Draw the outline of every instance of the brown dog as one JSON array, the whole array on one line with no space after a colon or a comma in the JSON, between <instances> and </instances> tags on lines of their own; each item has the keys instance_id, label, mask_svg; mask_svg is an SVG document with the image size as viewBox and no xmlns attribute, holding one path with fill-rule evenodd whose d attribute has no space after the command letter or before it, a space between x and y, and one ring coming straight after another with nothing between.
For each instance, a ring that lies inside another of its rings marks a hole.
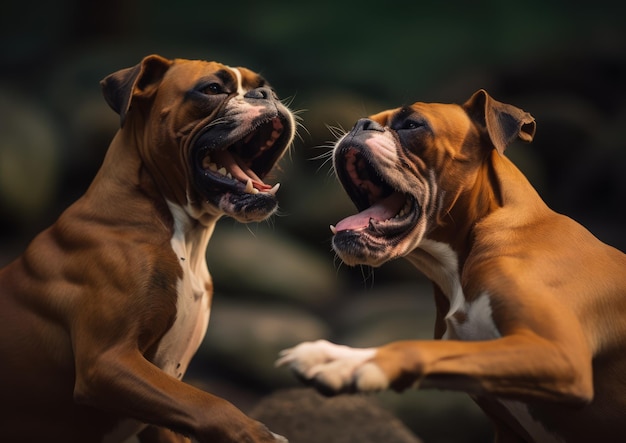
<instances>
[{"instance_id":1,"label":"brown dog","mask_svg":"<svg viewBox=\"0 0 626 443\"><path fill-rule=\"evenodd\" d=\"M481 89L463 105L422 103L383 112L361 121L335 145L334 160L335 172L360 213L339 222L333 229L333 248L345 263L377 266L396 257L405 257L434 283L437 312L435 341L400 341L376 348L355 349L322 341L302 344L284 352L277 364L289 364L297 374L329 393L420 387L459 390L471 394L495 423L498 442L560 442L623 441L626 430L626 255L602 243L579 224L547 207L524 176L503 154L506 146L518 138L531 142L535 131L534 118L518 108L498 102Z\"/></svg>"},{"instance_id":2,"label":"brown dog","mask_svg":"<svg viewBox=\"0 0 626 443\"><path fill-rule=\"evenodd\" d=\"M0 417L0 442L121 442L153 424L140 435L141 441L170 442L187 440L174 432L194 437L201 442L275 442L277 437L226 401L180 381L207 328L213 284L206 265L205 251L217 220L225 214L243 222L264 220L277 209L276 189L262 181L291 143L295 129L293 117L262 77L245 68L231 68L218 63L148 56L136 66L112 74L102 81L104 96L111 107L120 115L122 126L111 143L103 164L87 192L61 215L57 222L34 239L24 254L0 272L0 392L4 407Z\"/></svg>"}]
</instances>

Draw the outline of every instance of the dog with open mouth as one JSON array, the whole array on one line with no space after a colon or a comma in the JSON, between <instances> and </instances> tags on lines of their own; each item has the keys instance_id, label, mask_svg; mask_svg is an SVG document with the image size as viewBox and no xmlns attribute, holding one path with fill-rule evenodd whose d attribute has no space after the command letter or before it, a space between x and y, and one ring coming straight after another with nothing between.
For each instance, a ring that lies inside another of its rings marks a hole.
<instances>
[{"instance_id":1,"label":"dog with open mouth","mask_svg":"<svg viewBox=\"0 0 626 443\"><path fill-rule=\"evenodd\" d=\"M135 66L115 72L101 81L105 100L120 115L121 127L110 145L102 165L87 191L59 217L57 222L36 237L21 256L0 271L0 391L5 407L0 415L0 440L4 442L122 442L137 435L141 442L182 442L191 437L203 443L264 443L287 441L245 415L229 402L180 381L207 330L213 288L205 257L207 245L219 218L226 215L243 222L265 220L277 211L277 184L269 184L268 175L291 144L295 133L295 119L264 78L248 69L197 60L173 59L151 54Z\"/></svg>"},{"instance_id":2,"label":"dog with open mouth","mask_svg":"<svg viewBox=\"0 0 626 443\"><path fill-rule=\"evenodd\" d=\"M377 266L398 257L404 257L433 282L437 312L434 340L396 341L380 347L357 349L324 341L306 342L282 352L277 365L289 365L300 378L329 394L415 387L457 390L469 393L493 421L497 442L561 442L620 441L626 432L626 306L626 254L603 243L573 220L548 208L523 174L503 153L514 140L532 141L535 133L535 118L515 106L499 102L481 89L462 105L419 102L361 119L334 147L334 168L341 183L360 212L331 226L333 248L344 263Z\"/></svg>"}]
</instances>

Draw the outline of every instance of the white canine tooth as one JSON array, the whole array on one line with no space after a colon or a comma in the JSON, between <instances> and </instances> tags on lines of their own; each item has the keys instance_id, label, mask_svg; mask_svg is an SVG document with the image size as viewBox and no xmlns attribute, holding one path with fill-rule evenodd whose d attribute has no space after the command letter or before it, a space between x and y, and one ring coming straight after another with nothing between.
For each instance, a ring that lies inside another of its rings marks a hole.
<instances>
[{"instance_id":1,"label":"white canine tooth","mask_svg":"<svg viewBox=\"0 0 626 443\"><path fill-rule=\"evenodd\" d=\"M230 172L229 172L225 175L229 178L232 179L233 178Z\"/></svg>"},{"instance_id":2,"label":"white canine tooth","mask_svg":"<svg viewBox=\"0 0 626 443\"><path fill-rule=\"evenodd\" d=\"M335 235L337 232L337 230L334 225L330 225L330 229L333 235Z\"/></svg>"},{"instance_id":3,"label":"white canine tooth","mask_svg":"<svg viewBox=\"0 0 626 443\"><path fill-rule=\"evenodd\" d=\"M222 175L226 175L227 171L225 168L226 167L221 167L217 172Z\"/></svg>"},{"instance_id":4,"label":"white canine tooth","mask_svg":"<svg viewBox=\"0 0 626 443\"><path fill-rule=\"evenodd\" d=\"M258 189L254 188L253 187L252 194L258 194L260 191Z\"/></svg>"},{"instance_id":5,"label":"white canine tooth","mask_svg":"<svg viewBox=\"0 0 626 443\"><path fill-rule=\"evenodd\" d=\"M246 185L245 192L248 193L255 193L252 191L257 190L253 187L252 180L250 179L248 179Z\"/></svg>"},{"instance_id":6,"label":"white canine tooth","mask_svg":"<svg viewBox=\"0 0 626 443\"><path fill-rule=\"evenodd\" d=\"M266 192L270 194L274 196L280 187L280 183L276 183L271 189Z\"/></svg>"}]
</instances>

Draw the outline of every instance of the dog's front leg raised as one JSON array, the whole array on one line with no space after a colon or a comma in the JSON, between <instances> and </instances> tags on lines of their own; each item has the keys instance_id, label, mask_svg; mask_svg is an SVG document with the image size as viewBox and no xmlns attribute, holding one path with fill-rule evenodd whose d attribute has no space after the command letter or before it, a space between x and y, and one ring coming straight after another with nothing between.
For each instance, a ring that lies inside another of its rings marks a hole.
<instances>
[{"instance_id":1,"label":"dog's front leg raised","mask_svg":"<svg viewBox=\"0 0 626 443\"><path fill-rule=\"evenodd\" d=\"M593 395L590 358L585 356L585 350L558 344L538 336L527 330L523 330L495 340L467 342L449 340L415 341L398 341L377 348L357 349L337 345L324 341L303 343L282 353L277 365L288 364L298 376L317 387L323 393L332 394L347 392L377 391L388 389L402 390L411 387L425 387L458 390L476 394L488 394L521 399L535 398L583 403L589 401Z\"/></svg>"},{"instance_id":2,"label":"dog's front leg raised","mask_svg":"<svg viewBox=\"0 0 626 443\"><path fill-rule=\"evenodd\" d=\"M118 346L99 354L97 358L90 361L84 360L77 361L77 371L74 397L78 403L95 407L133 418L139 421L167 428L184 435L195 437L199 442L224 443L246 442L263 443L282 441L268 430L264 425L249 418L229 402L184 383L165 373L148 361L135 349Z\"/></svg>"}]
</instances>

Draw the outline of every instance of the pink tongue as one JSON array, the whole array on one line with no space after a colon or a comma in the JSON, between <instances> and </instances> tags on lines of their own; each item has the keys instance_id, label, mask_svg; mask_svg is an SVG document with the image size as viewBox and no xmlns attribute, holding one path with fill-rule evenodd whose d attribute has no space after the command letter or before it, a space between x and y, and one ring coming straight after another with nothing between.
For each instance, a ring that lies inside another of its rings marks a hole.
<instances>
[{"instance_id":1,"label":"pink tongue","mask_svg":"<svg viewBox=\"0 0 626 443\"><path fill-rule=\"evenodd\" d=\"M405 203L406 198L404 194L395 191L393 194L377 202L367 209L355 215L346 218L340 221L335 227L337 231L350 230L356 230L367 227L371 218L377 221L383 221L391 218L397 214Z\"/></svg>"}]
</instances>

